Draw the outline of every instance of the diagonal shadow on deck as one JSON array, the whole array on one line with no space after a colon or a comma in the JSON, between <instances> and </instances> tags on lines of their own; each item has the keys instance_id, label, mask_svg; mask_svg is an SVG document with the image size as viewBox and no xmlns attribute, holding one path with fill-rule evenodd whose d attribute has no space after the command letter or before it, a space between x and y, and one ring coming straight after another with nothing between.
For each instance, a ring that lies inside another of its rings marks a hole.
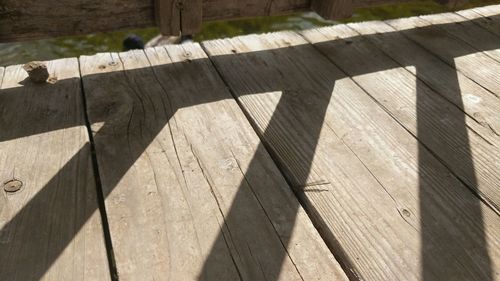
<instances>
[{"instance_id":1,"label":"diagonal shadow on deck","mask_svg":"<svg viewBox=\"0 0 500 281\"><path fill-rule=\"evenodd\" d=\"M114 173L101 174L103 198L106 198L157 135L169 122L178 109L198 104L213 102L225 97L216 93L200 93L195 100L181 97L179 92L174 98L167 89L162 93L149 93L138 88L130 78L135 76L134 72L143 70L127 70L101 74L97 77L86 77L87 80L104 81L114 81L116 87L133 88L138 96L128 97L132 104L132 108L128 108L117 99L102 107L112 112L96 112L90 118L90 123L105 122L93 139L98 155L110 138L118 145L129 148L124 155L108 154L108 161L99 163L99 172L106 165L106 169ZM387 69L387 65L375 65L362 72L336 77L329 77L328 81L321 81L325 92L309 93L316 97L315 112L307 112L307 107L300 103L300 97L295 96L295 91L308 91L297 86L284 85L280 79L270 82L264 87L255 84L255 92L232 92L237 97L248 94L276 91L282 91L282 96L265 130L259 133L262 143L257 150L258 155L266 154L266 148L299 198L303 199L301 188L309 184L308 179L330 97L336 81L345 77L370 73ZM473 197L467 213L477 221L476 240L466 247L460 244L460 237L451 236L445 225L440 225L439 220L433 213L437 209L427 210L427 206L437 206L423 174L420 180L421 238L422 280L442 280L454 272L442 271L435 267L438 259L440 266L448 265L450 270L464 268L462 276L453 276L465 280L494 280L492 264L489 256L484 230L480 199ZM1 280L39 280L44 275L75 235L61 237L60 243L49 249L45 249L42 237L36 237L31 241L24 241L26 249L46 250L46 256L43 263L31 260L29 265L13 258L8 244L0 244ZM278 280L282 269L281 265L287 256L286 248L294 217L288 217L288 227L281 230L279 235L284 247L281 251L268 252L259 257L263 260L263 268L244 267L244 263L235 262L235 268L244 280ZM25 219L36 215L37 220L51 222L50 217L65 214L47 214L40 211L60 186L57 175L3 227L0 233L18 231L17 227L24 223ZM468 180L467 185L473 191L477 190L477 181L465 121L465 113L454 117L463 124L460 128L454 127L457 142L465 149L463 160ZM49 131L81 125L64 121L58 124L49 124L34 131L26 125L25 129L11 130L17 124L7 124L3 117L0 121L1 134L0 141L11 140ZM303 52L297 50L314 48L309 45L230 55L216 58L216 60L266 60L267 55L286 59ZM432 127L421 121L421 117L430 115L429 111L438 109L419 105L420 93L423 83L417 79L417 136L423 145L434 138L436 130L450 130L446 126ZM210 276L218 276L220 272L234 270L217 267L220 245L226 243L222 231L206 261L199 280L213 280ZM244 211L240 205L242 186L249 184L242 182L232 203L230 211L225 217L225 223L229 228L244 216ZM295 133L300 150L292 147L286 157L273 149L269 142L271 138L285 142L290 135ZM9 90L1 90L0 104L5 107L19 99L24 99L22 87ZM326 241L344 267L356 269L356 263L342 252L342 245L337 245L330 240ZM85 146L60 170L59 174L71 174L80 157L88 157L89 146ZM244 177L250 181L259 176L260 164L257 158L250 163ZM180 70L174 64L146 69L151 73L165 73ZM297 117L296 127L285 131L280 125L290 116L290 112ZM153 112L140 112L139 99L160 110ZM131 126L139 131L133 134L123 135L115 126ZM419 159L419 171L425 169L427 153L421 153ZM207 59L190 62L193 72L202 64L210 63ZM485 43L485 50L500 48L500 41ZM20 122L34 122L39 117L27 115L19 118ZM289 166L288 158L303 162L300 169ZM276 73L290 71L275 65L269 67ZM174 79L190 79L189 74L173 74ZM86 221L79 221L72 230L76 234ZM320 232L325 237L333 236L323 227ZM418 76L427 70L418 68L419 62L415 61ZM316 225L327 225L314 215ZM460 264L448 259L452 257L460 257ZM44 98L32 95L32 103ZM457 225L464 221L457 212ZM454 76L457 87L456 95L461 96L457 80ZM468 55L463 53L453 53L454 57ZM145 117L131 119L135 113ZM368 40L367 36L360 36L358 40ZM436 241L445 243L436 247ZM342 44L340 38L334 44ZM257 68L252 71L267 71ZM309 209L310 214L318 211ZM313 77L314 73L304 73ZM435 116L441 112L431 112ZM456 104L460 109L464 105ZM493 20L500 20L497 15ZM358 278L352 274L351 279ZM295 208L299 208L298 201Z\"/></svg>"}]
</instances>

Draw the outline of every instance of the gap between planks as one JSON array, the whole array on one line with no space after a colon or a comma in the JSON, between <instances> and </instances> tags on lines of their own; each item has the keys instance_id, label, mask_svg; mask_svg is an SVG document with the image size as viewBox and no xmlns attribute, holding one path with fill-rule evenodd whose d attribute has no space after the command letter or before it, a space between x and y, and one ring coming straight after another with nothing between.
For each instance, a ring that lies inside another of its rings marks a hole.
<instances>
[{"instance_id":1,"label":"gap between planks","mask_svg":"<svg viewBox=\"0 0 500 281\"><path fill-rule=\"evenodd\" d=\"M234 268L243 279L262 278L285 279L305 278L344 278L341 270L336 268L330 252L322 248L323 241L314 235L315 231L293 196L285 183L280 181L279 171L272 168L274 162L266 160L265 149L259 147L251 163L248 158L251 154L243 148L256 142L255 133L237 105L225 88L200 47L194 44L115 54L103 54L81 58L83 80L100 169L119 276L127 279L145 275L160 276L166 272L192 280L198 268L203 265L202 277L235 279ZM189 231L176 234L175 213L170 212L173 207L180 214L192 210L194 217L181 223ZM132 187L143 182L158 189L149 200ZM138 244L149 251L141 251L141 265L132 267L128 257L140 254L133 249ZM176 193L189 191L189 206L176 205ZM157 215L144 217L141 213L147 202L155 205ZM191 237L202 232L200 246L186 247L181 244L192 244ZM236 194L228 189L242 174L244 180ZM260 274L251 256L256 254L266 266ZM148 244L137 234L139 230L143 237L156 238L162 246ZM215 134L225 126L226 137L233 140L229 143ZM124 147L124 158L112 151L114 147ZM262 210L252 208L252 197L256 197ZM210 250L210 241L219 232L216 247ZM220 258L232 256L232 266L222 266L228 261ZM280 257L282 246L286 246L288 257ZM145 117L145 123L136 117L130 118L134 112ZM308 257L318 256L312 268ZM158 234L150 233L150 226L157 226ZM195 183L201 187L195 194L191 186ZM183 260L193 261L187 269L183 264ZM119 108L117 112L105 112L110 107ZM246 135L247 140L238 139L235 134ZM247 167L235 174L234 167ZM247 221L248 225L239 224L237 218ZM292 233L289 224L295 221L296 225ZM256 240L247 235L266 236ZM167 253L157 252L156 248L167 249ZM283 245L275 244L277 234ZM275 227L274 234L269 233L271 224ZM136 199L136 204L123 202ZM200 248L198 253L187 248ZM267 219L262 218L262 211L266 212ZM226 175L225 179L220 178L219 172ZM232 193L236 197L230 206ZM110 65L111 55L116 64ZM208 114L209 118L202 118L202 114ZM249 206L248 211L243 211L244 206ZM220 163L226 163L221 171ZM167 123L168 131L162 128ZM135 227L124 227L124 223ZM262 255L264 248L268 256ZM244 146L241 141L250 142ZM172 172L165 175L165 169ZM217 265L217 259L224 264ZM248 194L253 189L254 195ZM282 201L274 202L279 197ZM151 256L149 250L156 254Z\"/></svg>"},{"instance_id":2,"label":"gap between planks","mask_svg":"<svg viewBox=\"0 0 500 281\"><path fill-rule=\"evenodd\" d=\"M406 279L418 278L420 268L403 271L409 264L400 264L405 257L386 249L388 257L380 267L376 265L382 257L370 251L370 247L350 237L358 235L378 246L386 240L373 231L361 232L356 230L363 227L362 216L354 218L344 218L340 224L336 219L335 208L340 208L337 212L352 212L349 208L370 209L358 213L376 212L378 218L391 226L386 231L394 226L397 238L390 239L395 245L402 236L406 237L404 251L414 251L420 240L412 238L411 232L418 229L418 216L423 217L427 228L422 234L426 243L432 244L432 233L444 237L451 234L446 231L428 226L430 217L440 215L439 206L449 209L458 216L469 217L468 223L474 224L480 211L484 212L486 224L498 224L497 215L483 203L453 176L445 175L450 172L424 146L418 147L418 157L428 159L419 164L416 182L424 181L417 193L413 189L416 166L412 166L417 154L410 144L417 141L397 119L382 107L361 97L367 92L350 86L349 78L332 69L334 65L325 62L326 58L293 33L281 32L262 35L251 35L222 40L203 42L204 47L258 129L262 141L267 143L278 160L278 165L296 188L300 189L310 183L323 182L331 184L327 192L304 192L306 207L311 213L324 238L334 251L346 253L355 266L353 270L365 278L385 280L395 277ZM398 206L398 218L405 220L413 216L417 217L396 228L397 220L391 219L390 203L384 203L383 195L378 195L374 206L342 199L339 203L335 198L328 198L329 194L341 195L344 189L348 189L347 194L355 192L356 188L350 181L359 181L360 177L365 178L365 192L376 192L368 186L380 186ZM315 126L324 110L322 104L328 104L328 99L322 94L331 84L335 79L334 98L329 104L336 109L327 109L325 125L319 137ZM448 250L442 254L468 257L460 248L466 247L472 250L477 246L458 246L458 241L442 241L437 243ZM438 257L426 252L424 262L429 265L424 273L443 277L451 277L436 269ZM489 241L494 241L495 227L484 230L479 224L470 228ZM418 203L403 194L410 186L411 194L420 193L422 208L435 210L421 210L422 214L417 213ZM314 161L308 158L312 144L320 137ZM335 147L335 151L350 150L338 155L327 151L324 142ZM351 169L360 164L366 168L357 167L358 174L334 163L338 161ZM371 141L366 144L362 140L384 141L382 146L371 147ZM383 158L392 154L403 162L393 163ZM370 122L364 127L358 127L369 120L384 120L384 126ZM471 206L470 215L461 210L462 203ZM498 263L498 247L494 246L493 262ZM476 254L485 261L483 244ZM488 276L488 265L477 271ZM354 112L368 114L365 118L357 117ZM365 250L365 256L352 249L359 248ZM473 260L467 260L468 266L475 268ZM351 93L348 98L342 96L342 91ZM302 167L301 163L313 166L309 169ZM343 171L345 175L334 174L336 170ZM412 263L418 254L414 253L410 259ZM358 100L353 106L348 99ZM451 218L441 217L443 223ZM346 222L347 230L340 228ZM433 196L442 200L429 200ZM370 182L368 172L375 182ZM300 94L308 97L301 100ZM407 167L403 172L399 166ZM345 111L344 106L353 112ZM341 144L334 141L340 138ZM387 204L388 210L381 207ZM373 155L378 149L381 153ZM393 173L402 173L399 177ZM344 125L351 118L355 119ZM367 131L364 139L363 130ZM462 233L466 236L475 234ZM351 175L348 181L346 175ZM387 270L381 270L385 265Z\"/></svg>"}]
</instances>

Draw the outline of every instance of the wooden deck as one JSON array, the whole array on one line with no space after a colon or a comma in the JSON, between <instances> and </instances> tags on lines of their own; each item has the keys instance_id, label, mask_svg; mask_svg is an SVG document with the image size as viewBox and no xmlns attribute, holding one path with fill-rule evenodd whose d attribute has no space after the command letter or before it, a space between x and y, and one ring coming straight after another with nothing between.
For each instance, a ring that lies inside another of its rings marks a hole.
<instances>
[{"instance_id":1,"label":"wooden deck","mask_svg":"<svg viewBox=\"0 0 500 281\"><path fill-rule=\"evenodd\" d=\"M37 85L30 83L20 65L0 68L0 178L6 185L22 183L20 191L0 190L0 280L382 280L500 280L500 4L458 12L379 22L358 23L296 32L281 32L119 53L106 53L47 62L51 73L59 79L55 84Z\"/></svg>"}]
</instances>

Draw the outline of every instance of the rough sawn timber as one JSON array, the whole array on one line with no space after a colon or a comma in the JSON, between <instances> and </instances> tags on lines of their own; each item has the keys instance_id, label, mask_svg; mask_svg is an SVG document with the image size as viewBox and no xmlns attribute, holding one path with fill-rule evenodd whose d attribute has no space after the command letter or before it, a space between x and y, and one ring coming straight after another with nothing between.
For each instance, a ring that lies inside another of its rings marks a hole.
<instances>
[{"instance_id":1,"label":"rough sawn timber","mask_svg":"<svg viewBox=\"0 0 500 281\"><path fill-rule=\"evenodd\" d=\"M95 179L91 159L89 138L85 124L83 103L77 58L48 61L49 72L59 78L57 83L40 85L31 83L21 65L10 66L5 69L4 78L0 88L0 184L13 179L21 181L23 185L19 191L10 194L0 189L0 280L109 280L110 276L100 213L98 207Z\"/></svg>"},{"instance_id":2,"label":"rough sawn timber","mask_svg":"<svg viewBox=\"0 0 500 281\"><path fill-rule=\"evenodd\" d=\"M436 158L367 94L299 35L290 31L261 35L254 35L204 42L203 46L250 119L274 158L301 200L326 242L353 279L368 280L485 280L496 273L491 269L499 267L500 247L498 241L500 222L497 214L479 200Z\"/></svg>"},{"instance_id":3,"label":"rough sawn timber","mask_svg":"<svg viewBox=\"0 0 500 281\"><path fill-rule=\"evenodd\" d=\"M79 1L69 0L3 0L0 4L0 42L38 39L66 35L75 35L117 30L158 26L158 11L155 11L155 5L159 0L83 0ZM241 0L237 1L229 0L184 0L182 15L182 29L187 34L197 30L201 24L201 20L206 21L248 17L278 15L310 10L311 4L310 0ZM400 2L405 0L355 0L351 2L354 8ZM179 10L174 7L168 7L167 12L163 17L165 21L176 20ZM180 21L176 24L167 23L166 30L179 30ZM175 5L175 1L171 1L171 5ZM168 17L172 14L174 18Z\"/></svg>"},{"instance_id":4,"label":"rough sawn timber","mask_svg":"<svg viewBox=\"0 0 500 281\"><path fill-rule=\"evenodd\" d=\"M480 132L482 136L492 142L496 139L493 135L500 135L500 99L496 98L493 94L434 55L407 38L400 32L397 31L382 21L369 21L371 22L353 23L347 25L368 40L372 42L374 46L382 50L385 54L425 83L435 91L462 110L470 117L483 126L485 130L479 130L475 125L476 131ZM472 119L466 119L470 122Z\"/></svg>"},{"instance_id":5,"label":"rough sawn timber","mask_svg":"<svg viewBox=\"0 0 500 281\"><path fill-rule=\"evenodd\" d=\"M498 137L490 132L491 141L475 132L482 130L482 126L470 118L460 109L463 105L455 106L418 79L409 71L399 65L373 45L368 39L360 36L353 30L344 25L306 31L303 35L337 65L379 103L404 127L413 134L427 147L441 159L450 170L474 190L496 210L500 209L500 195L498 183L500 182L500 154ZM414 65L416 73L425 72L426 68L419 68L417 60ZM425 30L413 31L425 38ZM462 93L459 91L448 95L456 95L460 101ZM452 83L459 83L455 78L448 81ZM350 48L345 48L347 40ZM485 64L484 68L490 67Z\"/></svg>"},{"instance_id":6,"label":"rough sawn timber","mask_svg":"<svg viewBox=\"0 0 500 281\"><path fill-rule=\"evenodd\" d=\"M315 229L248 122L199 45L194 44L116 54L103 54L81 58L81 67L90 120L94 138L118 273L120 280L135 280L147 278L161 279L167 276L180 280L296 280L348 280Z\"/></svg>"}]
</instances>

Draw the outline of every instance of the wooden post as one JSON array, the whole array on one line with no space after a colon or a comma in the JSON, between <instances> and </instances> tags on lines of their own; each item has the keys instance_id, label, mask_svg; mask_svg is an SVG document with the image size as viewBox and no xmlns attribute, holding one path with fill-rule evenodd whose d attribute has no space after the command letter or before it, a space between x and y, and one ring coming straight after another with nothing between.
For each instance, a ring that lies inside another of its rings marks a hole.
<instances>
[{"instance_id":1,"label":"wooden post","mask_svg":"<svg viewBox=\"0 0 500 281\"><path fill-rule=\"evenodd\" d=\"M181 33L187 35L196 33L201 29L202 17L202 0L155 0L155 11L156 21L162 35L170 35L179 36Z\"/></svg>"},{"instance_id":2,"label":"wooden post","mask_svg":"<svg viewBox=\"0 0 500 281\"><path fill-rule=\"evenodd\" d=\"M177 0L182 1L181 18L181 30L183 35L193 35L201 30L202 22L202 10L203 12L202 4L202 0Z\"/></svg>"},{"instance_id":3,"label":"wooden post","mask_svg":"<svg viewBox=\"0 0 500 281\"><path fill-rule=\"evenodd\" d=\"M352 0L312 0L311 9L317 13L322 17L329 20L342 18L346 18L351 16L353 12Z\"/></svg>"},{"instance_id":4,"label":"wooden post","mask_svg":"<svg viewBox=\"0 0 500 281\"><path fill-rule=\"evenodd\" d=\"M177 0L155 0L155 11L156 21L162 35L176 35L176 36L180 35L180 12L176 6Z\"/></svg>"}]
</instances>

